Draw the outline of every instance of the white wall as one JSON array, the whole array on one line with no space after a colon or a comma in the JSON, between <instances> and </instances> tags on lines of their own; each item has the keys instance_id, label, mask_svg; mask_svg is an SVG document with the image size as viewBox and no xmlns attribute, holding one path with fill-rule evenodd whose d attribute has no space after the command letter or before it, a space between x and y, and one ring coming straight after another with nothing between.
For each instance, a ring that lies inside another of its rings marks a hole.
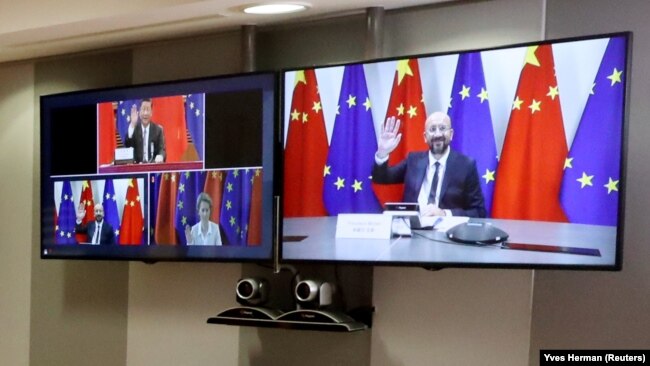
<instances>
[{"instance_id":1,"label":"white wall","mask_svg":"<svg viewBox=\"0 0 650 366\"><path fill-rule=\"evenodd\" d=\"M31 259L32 242L39 239L38 233L32 230L36 217L34 208L37 204L38 197L33 194L34 166L30 163L34 158L34 141L35 135L34 122L34 75L33 64L23 64L0 66L0 166L3 176L0 180L0 228L2 239L0 246L0 326L3 333L0 339L0 363L10 365L29 365Z\"/></svg>"}]
</instances>

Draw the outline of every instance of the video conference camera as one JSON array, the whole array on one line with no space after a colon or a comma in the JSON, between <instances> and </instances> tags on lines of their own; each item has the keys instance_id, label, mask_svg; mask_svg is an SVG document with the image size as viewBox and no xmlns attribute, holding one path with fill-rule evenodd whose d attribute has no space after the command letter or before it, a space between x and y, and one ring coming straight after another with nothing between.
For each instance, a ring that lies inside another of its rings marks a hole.
<instances>
[{"instance_id":1,"label":"video conference camera","mask_svg":"<svg viewBox=\"0 0 650 366\"><path fill-rule=\"evenodd\" d=\"M238 303L247 306L254 306L264 304L268 298L269 286L267 280L256 278L245 278L238 281L236 287L236 299Z\"/></svg>"},{"instance_id":2,"label":"video conference camera","mask_svg":"<svg viewBox=\"0 0 650 366\"><path fill-rule=\"evenodd\" d=\"M335 287L333 284L316 280L302 280L296 284L294 294L299 308L314 309L322 308L332 304L333 296L335 291Z\"/></svg>"}]
</instances>

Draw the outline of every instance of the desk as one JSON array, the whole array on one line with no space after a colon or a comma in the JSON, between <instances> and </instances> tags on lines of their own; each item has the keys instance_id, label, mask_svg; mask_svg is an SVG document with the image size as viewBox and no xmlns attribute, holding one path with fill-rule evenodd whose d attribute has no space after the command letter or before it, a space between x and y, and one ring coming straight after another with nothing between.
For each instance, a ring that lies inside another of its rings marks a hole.
<instances>
[{"instance_id":1,"label":"desk","mask_svg":"<svg viewBox=\"0 0 650 366\"><path fill-rule=\"evenodd\" d=\"M169 171L176 171L199 170L203 168L203 161L190 161L188 162L153 163L137 164L113 165L100 166L98 171L100 174L111 173L137 173L146 172Z\"/></svg>"},{"instance_id":2,"label":"desk","mask_svg":"<svg viewBox=\"0 0 650 366\"><path fill-rule=\"evenodd\" d=\"M531 265L543 266L572 265L604 266L615 265L616 227L591 225L516 220L485 219L510 234L509 242L590 248L599 249L601 256L595 256L503 249L499 246L475 246L449 242L444 233L430 230L424 231L415 231L412 238L399 237L388 240L366 239L335 239L337 217L317 217L284 219L283 236L307 236L303 241L283 242L282 247L283 260L349 261L356 262L388 262L397 264L410 262L423 263L477 264L508 265L516 266Z\"/></svg>"}]
</instances>

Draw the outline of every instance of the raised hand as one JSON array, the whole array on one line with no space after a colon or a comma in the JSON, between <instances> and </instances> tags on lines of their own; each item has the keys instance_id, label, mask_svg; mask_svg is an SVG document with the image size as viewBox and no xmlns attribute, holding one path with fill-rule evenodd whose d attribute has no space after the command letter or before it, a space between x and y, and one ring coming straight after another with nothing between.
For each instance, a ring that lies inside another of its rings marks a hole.
<instances>
[{"instance_id":1,"label":"raised hand","mask_svg":"<svg viewBox=\"0 0 650 366\"><path fill-rule=\"evenodd\" d=\"M76 215L77 222L78 221L82 221L84 218L86 213L85 210L85 205L82 203L80 203L77 210Z\"/></svg>"},{"instance_id":2,"label":"raised hand","mask_svg":"<svg viewBox=\"0 0 650 366\"><path fill-rule=\"evenodd\" d=\"M193 244L192 242L191 229L189 225L186 225L185 227L185 231L186 243L189 244Z\"/></svg>"},{"instance_id":3,"label":"raised hand","mask_svg":"<svg viewBox=\"0 0 650 366\"><path fill-rule=\"evenodd\" d=\"M401 139L402 135L399 131L400 125L400 120L398 120L394 117L389 117L386 121L378 142L377 158L383 159L387 157L398 145Z\"/></svg>"},{"instance_id":4,"label":"raised hand","mask_svg":"<svg viewBox=\"0 0 650 366\"><path fill-rule=\"evenodd\" d=\"M131 109L130 116L130 125L131 127L135 127L138 121L139 115L139 113L136 105L134 104L133 104Z\"/></svg>"}]
</instances>

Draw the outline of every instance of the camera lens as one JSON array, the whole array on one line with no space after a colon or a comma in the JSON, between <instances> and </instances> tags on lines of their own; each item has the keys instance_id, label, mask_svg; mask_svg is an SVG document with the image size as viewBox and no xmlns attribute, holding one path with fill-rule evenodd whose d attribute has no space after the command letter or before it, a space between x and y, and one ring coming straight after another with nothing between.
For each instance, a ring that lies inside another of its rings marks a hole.
<instances>
[{"instance_id":1,"label":"camera lens","mask_svg":"<svg viewBox=\"0 0 650 366\"><path fill-rule=\"evenodd\" d=\"M298 299L303 301L309 299L311 292L311 288L307 282L301 282L296 288L296 295Z\"/></svg>"},{"instance_id":2,"label":"camera lens","mask_svg":"<svg viewBox=\"0 0 650 366\"><path fill-rule=\"evenodd\" d=\"M242 280L237 286L237 293L241 298L248 299L252 296L254 292L254 288L250 281Z\"/></svg>"}]
</instances>

